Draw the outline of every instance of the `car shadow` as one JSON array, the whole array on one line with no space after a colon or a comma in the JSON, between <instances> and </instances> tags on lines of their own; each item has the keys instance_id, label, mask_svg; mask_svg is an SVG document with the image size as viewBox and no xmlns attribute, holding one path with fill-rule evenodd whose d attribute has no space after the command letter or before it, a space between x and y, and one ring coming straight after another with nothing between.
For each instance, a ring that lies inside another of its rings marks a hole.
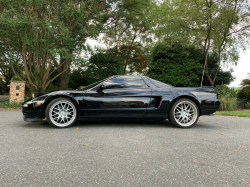
<instances>
[{"instance_id":1,"label":"car shadow","mask_svg":"<svg viewBox=\"0 0 250 187\"><path fill-rule=\"evenodd\" d=\"M72 126L68 128L72 128L83 127L87 128L106 127L119 128L123 127L136 128L140 127L143 128L171 128L182 129L177 127L176 127L169 122L168 120L163 120L165 121L78 121ZM26 123L21 127L30 128L38 128L55 129L54 127L50 126L46 119L41 122L34 122ZM196 122L198 123L193 127L189 129L205 129L216 128L216 126L205 123L200 122Z\"/></svg>"},{"instance_id":2,"label":"car shadow","mask_svg":"<svg viewBox=\"0 0 250 187\"><path fill-rule=\"evenodd\" d=\"M174 125L170 124L168 120L164 120L166 121L78 121L73 125L76 126L81 126L89 128L94 127L136 127L134 128L143 127L155 127L153 128L161 127L159 128L165 127L163 128L167 127L172 128L173 126Z\"/></svg>"}]
</instances>

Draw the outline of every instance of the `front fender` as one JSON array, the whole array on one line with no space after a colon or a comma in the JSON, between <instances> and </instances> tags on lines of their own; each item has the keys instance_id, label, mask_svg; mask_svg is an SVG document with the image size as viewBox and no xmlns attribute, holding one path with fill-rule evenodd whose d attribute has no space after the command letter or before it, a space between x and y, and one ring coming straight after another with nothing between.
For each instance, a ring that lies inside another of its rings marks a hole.
<instances>
[{"instance_id":1,"label":"front fender","mask_svg":"<svg viewBox=\"0 0 250 187\"><path fill-rule=\"evenodd\" d=\"M77 112L79 115L79 103L76 99L75 97L74 97L70 94L54 94L52 95L53 94L49 95L48 96L44 101L43 105L39 108L37 108L37 110L41 110L42 112L42 117L45 118L45 111L48 105L52 100L62 97L70 99L75 105L78 112Z\"/></svg>"}]
</instances>

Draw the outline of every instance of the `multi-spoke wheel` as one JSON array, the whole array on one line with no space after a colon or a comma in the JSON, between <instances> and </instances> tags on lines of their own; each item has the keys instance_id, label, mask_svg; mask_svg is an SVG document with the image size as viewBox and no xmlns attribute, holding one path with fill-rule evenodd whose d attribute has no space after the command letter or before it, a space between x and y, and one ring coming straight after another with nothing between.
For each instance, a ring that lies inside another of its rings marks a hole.
<instances>
[{"instance_id":1,"label":"multi-spoke wheel","mask_svg":"<svg viewBox=\"0 0 250 187\"><path fill-rule=\"evenodd\" d=\"M46 109L45 116L46 114L46 118L50 125L61 128L68 127L74 124L77 118L77 111L75 106L73 102L70 100L66 98L57 98L49 103Z\"/></svg>"},{"instance_id":2,"label":"multi-spoke wheel","mask_svg":"<svg viewBox=\"0 0 250 187\"><path fill-rule=\"evenodd\" d=\"M199 117L199 110L196 104L192 101L188 99L183 98L176 101L173 105L170 110L170 114L169 118L171 123L179 127L186 128L187 128L191 127L195 125Z\"/></svg>"}]
</instances>

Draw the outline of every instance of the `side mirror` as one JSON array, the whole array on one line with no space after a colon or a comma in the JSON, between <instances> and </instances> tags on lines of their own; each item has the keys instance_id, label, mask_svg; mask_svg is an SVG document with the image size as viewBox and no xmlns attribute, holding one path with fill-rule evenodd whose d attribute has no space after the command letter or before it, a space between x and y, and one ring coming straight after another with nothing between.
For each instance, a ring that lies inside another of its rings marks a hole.
<instances>
[{"instance_id":1,"label":"side mirror","mask_svg":"<svg viewBox=\"0 0 250 187\"><path fill-rule=\"evenodd\" d=\"M105 85L100 85L98 89L97 88L97 92L102 92L102 89L103 91L105 87L103 86Z\"/></svg>"}]
</instances>

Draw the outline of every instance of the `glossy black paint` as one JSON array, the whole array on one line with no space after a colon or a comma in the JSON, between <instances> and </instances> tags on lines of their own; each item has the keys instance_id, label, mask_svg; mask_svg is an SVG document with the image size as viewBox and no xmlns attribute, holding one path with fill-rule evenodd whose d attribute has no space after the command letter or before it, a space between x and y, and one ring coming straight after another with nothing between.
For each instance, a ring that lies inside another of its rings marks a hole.
<instances>
[{"instance_id":1,"label":"glossy black paint","mask_svg":"<svg viewBox=\"0 0 250 187\"><path fill-rule=\"evenodd\" d=\"M194 101L197 105L200 111L200 115L210 115L219 109L220 103L213 87L183 88L174 87L148 78L143 76L135 76L130 75L126 76L114 76L109 78L89 89L80 91L60 91L49 93L31 100L25 101L22 105L22 110L25 121L40 121L45 118L45 110L50 101L56 98L63 97L71 99L77 107L78 113L78 119L83 120L91 120L120 119L125 120L146 119L159 120L168 118L169 110L175 101L180 98L188 98ZM40 104L40 106L36 106L36 102Z\"/></svg>"}]
</instances>

